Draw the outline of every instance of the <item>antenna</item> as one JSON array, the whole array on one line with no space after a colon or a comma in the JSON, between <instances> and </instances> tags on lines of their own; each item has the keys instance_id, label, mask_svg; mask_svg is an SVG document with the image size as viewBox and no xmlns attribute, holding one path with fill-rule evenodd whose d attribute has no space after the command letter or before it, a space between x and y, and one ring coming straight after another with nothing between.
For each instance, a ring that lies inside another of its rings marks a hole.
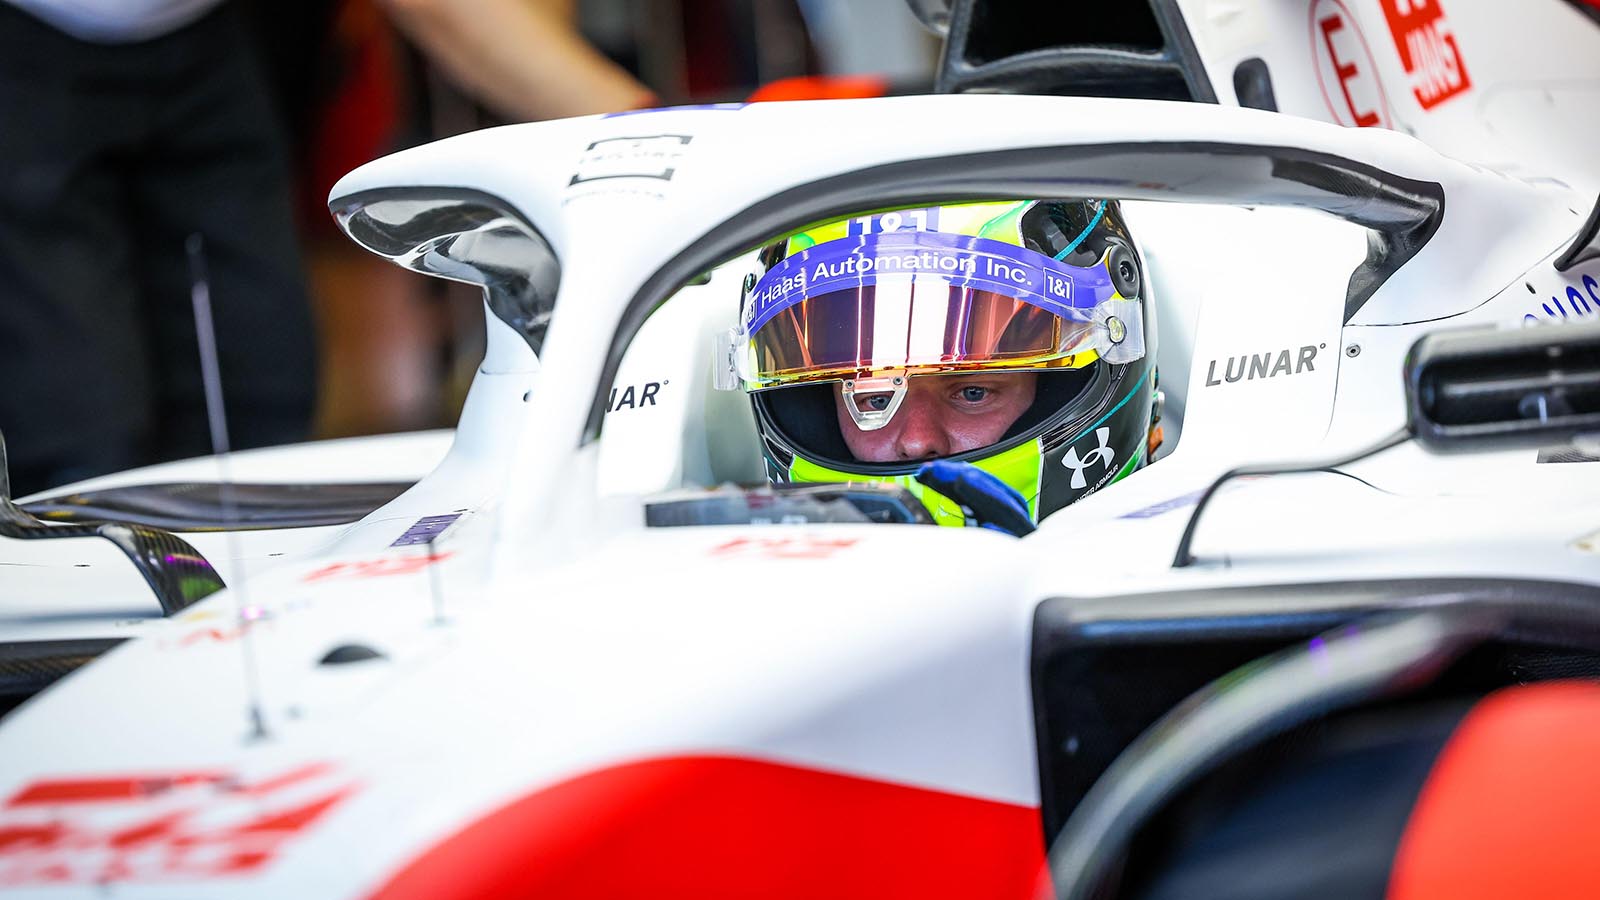
<instances>
[{"instance_id":1,"label":"antenna","mask_svg":"<svg viewBox=\"0 0 1600 900\"><path fill-rule=\"evenodd\" d=\"M1228 481L1240 477L1306 473L1333 470L1362 460L1412 439L1412 433L1408 427L1403 427L1398 431L1363 449L1337 458L1308 462L1240 466L1225 472L1214 480L1201 495L1185 527L1172 564L1172 568L1184 568L1196 562L1191 547L1201 516L1219 489Z\"/></svg>"},{"instance_id":2,"label":"antenna","mask_svg":"<svg viewBox=\"0 0 1600 900\"><path fill-rule=\"evenodd\" d=\"M262 702L258 667L253 645L252 626L261 616L261 610L247 602L245 566L238 550L237 522L238 517L233 485L224 403L202 238L199 233L193 233L185 240L192 285L191 292L213 454L217 457L220 477L219 489L229 557L240 561L240 568L231 593L240 639L251 741L269 738Z\"/></svg>"}]
</instances>

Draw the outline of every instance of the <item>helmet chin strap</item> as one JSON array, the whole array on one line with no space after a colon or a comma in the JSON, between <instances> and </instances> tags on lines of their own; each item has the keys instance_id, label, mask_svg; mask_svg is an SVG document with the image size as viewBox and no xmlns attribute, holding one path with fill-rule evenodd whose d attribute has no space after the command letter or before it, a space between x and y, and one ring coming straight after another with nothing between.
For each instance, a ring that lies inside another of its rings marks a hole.
<instances>
[{"instance_id":1,"label":"helmet chin strap","mask_svg":"<svg viewBox=\"0 0 1600 900\"><path fill-rule=\"evenodd\" d=\"M907 378L905 369L883 371L868 377L845 380L842 384L843 405L857 428L862 431L875 431L887 425L903 402L907 389ZM888 395L888 403L881 409L863 409L857 401L857 396L868 397Z\"/></svg>"}]
</instances>

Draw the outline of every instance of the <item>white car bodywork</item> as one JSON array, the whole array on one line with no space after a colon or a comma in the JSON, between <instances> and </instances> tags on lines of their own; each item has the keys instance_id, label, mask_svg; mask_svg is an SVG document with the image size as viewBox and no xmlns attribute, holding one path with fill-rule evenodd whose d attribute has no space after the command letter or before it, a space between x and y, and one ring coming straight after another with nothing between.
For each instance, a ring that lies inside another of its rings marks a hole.
<instances>
[{"instance_id":1,"label":"white car bodywork","mask_svg":"<svg viewBox=\"0 0 1600 900\"><path fill-rule=\"evenodd\" d=\"M193 538L233 585L176 616L107 627L137 636L6 717L0 731L0 835L35 835L0 844L0 889L51 897L365 896L403 884L413 865L510 803L643 760L733 758L991 803L1033 836L982 866L1026 887L1043 856L1036 823L1041 799L1028 660L1033 615L1041 601L1230 586L1431 577L1512 577L1599 584L1600 478L1591 465L1540 463L1532 450L1434 458L1411 444L1335 472L1245 482L1223 493L1199 529L1196 566L1173 569L1171 556L1198 491L1238 464L1333 456L1374 442L1405 422L1400 362L1417 337L1440 327L1542 321L1548 298L1595 297L1600 262L1552 268L1584 223L1592 168L1546 166L1529 180L1451 159L1406 134L1201 104L1006 96L935 96L659 111L498 128L426 145L363 166L335 186L331 204L346 220L389 190L468 190L497 199L543 236L561 267L553 318L539 353L492 313L487 353L448 453L412 490L353 526L244 536L233 552L220 534ZM1049 518L1023 540L980 530L844 524L644 528L643 497L760 474L746 399L710 388L711 338L736 315L741 258L763 223L792 229L814 219L860 178L859 209L910 201L880 179L902 164L944 196L1095 194L1123 197L1151 274L1170 442L1155 464ZM1325 195L1319 210L1260 203L1288 158L1315 158L1389 182L1430 186L1445 204L1427 241L1354 310L1348 305L1350 272L1365 254L1367 195ZM5 597L59 598L112 589L112 551L7 542L10 558L40 560L0 572ZM1213 82L1308 5L1271 4L1227 18L1212 4L1184 3ZM392 451L394 475L423 472L441 437L350 444L368 475ZM275 810L312 810L293 829L279 828L252 864L228 867L241 826ZM1229 379L1230 363L1308 348L1314 364L1276 375ZM1395 121L1459 136L1504 118L1418 119L1390 94ZM434 544L394 546L422 517L460 513ZM260 454L260 477L304 475L304 456ZM1497 64L1459 30L1476 82L1487 85ZM1107 163L1131 148L1156 148L1136 180ZM1005 161L1027 152L1088 162L1023 171ZM53 637L35 601L7 626ZM143 844L116 838L164 816L177 824ZM381 655L359 664L328 664L329 653L355 646ZM558 853L547 834L524 833L517 853ZM1193 163L1206 156L1251 161L1223 176ZM144 590L130 574L117 590L119 618ZM166 788L122 796L104 784L165 780ZM733 259L706 283L677 291L682 276ZM796 894L828 884L825 871L787 884ZM67 570L79 554L97 553L91 574Z\"/></svg>"}]
</instances>

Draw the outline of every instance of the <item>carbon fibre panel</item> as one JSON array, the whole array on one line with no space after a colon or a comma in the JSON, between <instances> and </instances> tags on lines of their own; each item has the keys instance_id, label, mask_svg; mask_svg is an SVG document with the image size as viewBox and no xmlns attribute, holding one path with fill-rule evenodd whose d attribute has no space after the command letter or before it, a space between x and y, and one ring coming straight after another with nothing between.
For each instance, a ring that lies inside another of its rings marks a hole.
<instances>
[{"instance_id":1,"label":"carbon fibre panel","mask_svg":"<svg viewBox=\"0 0 1600 900\"><path fill-rule=\"evenodd\" d=\"M212 482L176 482L128 486L46 497L26 503L22 509L44 521L55 523L111 522L154 527L174 531L245 530L312 527L347 524L360 519L389 502L411 487L410 482L287 484L232 483L233 516L225 514L221 484Z\"/></svg>"},{"instance_id":2,"label":"carbon fibre panel","mask_svg":"<svg viewBox=\"0 0 1600 900\"><path fill-rule=\"evenodd\" d=\"M165 615L171 616L226 586L224 581L207 560L186 541L176 535L147 525L95 522L76 524L50 525L41 521L10 499L4 443L0 437L0 536L24 540L42 540L84 537L99 537L109 541L125 554L155 595Z\"/></svg>"}]
</instances>

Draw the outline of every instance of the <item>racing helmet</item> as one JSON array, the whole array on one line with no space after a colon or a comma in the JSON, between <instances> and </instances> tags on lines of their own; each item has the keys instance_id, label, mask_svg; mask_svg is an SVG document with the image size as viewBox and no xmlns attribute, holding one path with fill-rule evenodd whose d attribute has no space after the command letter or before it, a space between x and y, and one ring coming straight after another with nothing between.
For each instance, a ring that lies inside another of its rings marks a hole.
<instances>
[{"instance_id":1,"label":"racing helmet","mask_svg":"<svg viewBox=\"0 0 1600 900\"><path fill-rule=\"evenodd\" d=\"M1142 262L1115 200L974 201L877 212L819 223L767 245L757 253L757 268L744 280L739 323L728 335L725 386L743 386L752 401L769 479L775 482L890 481L917 495L939 524L966 524L962 506L916 481L915 474L928 458L864 461L851 453L843 428L868 432L889 426L905 398L922 380L962 373L1032 373L1032 401L996 440L942 457L970 463L1018 491L1036 521L1145 465L1160 439L1152 306L1147 302Z\"/></svg>"}]
</instances>

